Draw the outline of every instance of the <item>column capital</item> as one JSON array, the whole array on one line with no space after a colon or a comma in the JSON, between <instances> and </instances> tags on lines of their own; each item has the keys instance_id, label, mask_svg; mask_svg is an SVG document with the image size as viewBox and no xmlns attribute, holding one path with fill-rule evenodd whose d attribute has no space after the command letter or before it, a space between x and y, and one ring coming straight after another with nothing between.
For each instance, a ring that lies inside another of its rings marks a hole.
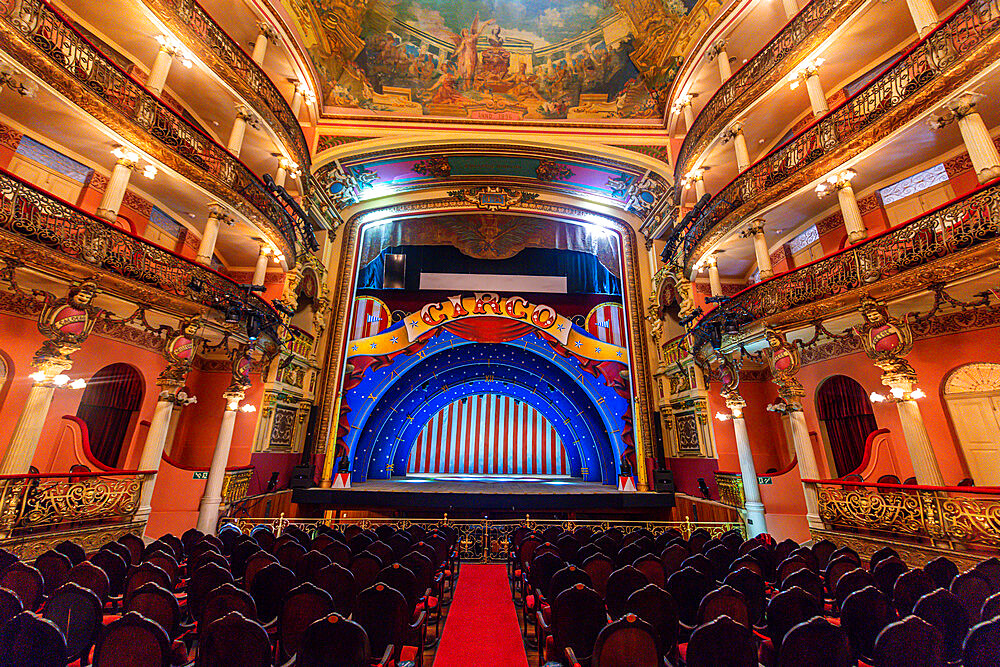
<instances>
[{"instance_id":1,"label":"column capital","mask_svg":"<svg viewBox=\"0 0 1000 667\"><path fill-rule=\"evenodd\" d=\"M761 218L756 218L748 223L746 227L739 233L742 238L752 238L758 235L763 235L764 231L765 219Z\"/></svg>"},{"instance_id":2,"label":"column capital","mask_svg":"<svg viewBox=\"0 0 1000 667\"><path fill-rule=\"evenodd\" d=\"M729 126L721 135L720 139L722 144L725 144L735 139L735 138L743 133L743 121L736 121Z\"/></svg>"},{"instance_id":3,"label":"column capital","mask_svg":"<svg viewBox=\"0 0 1000 667\"><path fill-rule=\"evenodd\" d=\"M231 226L235 223L226 212L222 204L218 202L211 202L207 204L208 214L208 218L215 219L228 225Z\"/></svg>"},{"instance_id":4,"label":"column capital","mask_svg":"<svg viewBox=\"0 0 1000 667\"><path fill-rule=\"evenodd\" d=\"M223 397L227 402L226 411L233 411L237 410L239 406L239 402L245 398L245 391L235 389L230 387L223 393Z\"/></svg>"},{"instance_id":5,"label":"column capital","mask_svg":"<svg viewBox=\"0 0 1000 667\"><path fill-rule=\"evenodd\" d=\"M258 30L258 34L267 38L271 43L277 43L278 35L271 24L265 21L259 21L257 24Z\"/></svg>"},{"instance_id":6,"label":"column capital","mask_svg":"<svg viewBox=\"0 0 1000 667\"><path fill-rule=\"evenodd\" d=\"M254 128L258 127L257 115L247 106L242 104L235 107L235 115L237 119L241 119L247 124Z\"/></svg>"},{"instance_id":7,"label":"column capital","mask_svg":"<svg viewBox=\"0 0 1000 667\"><path fill-rule=\"evenodd\" d=\"M733 413L733 418L742 418L742 410L747 406L746 402L740 394L734 392L724 396L726 407L730 409Z\"/></svg>"},{"instance_id":8,"label":"column capital","mask_svg":"<svg viewBox=\"0 0 1000 667\"><path fill-rule=\"evenodd\" d=\"M794 81L803 81L818 75L819 70L825 59L821 58L816 58L816 59L803 62L792 76Z\"/></svg>"},{"instance_id":9,"label":"column capital","mask_svg":"<svg viewBox=\"0 0 1000 667\"><path fill-rule=\"evenodd\" d=\"M709 60L713 60L725 52L729 40L721 38L715 41L706 53L706 58Z\"/></svg>"},{"instance_id":10,"label":"column capital","mask_svg":"<svg viewBox=\"0 0 1000 667\"><path fill-rule=\"evenodd\" d=\"M673 105L676 110L680 111L687 107L691 107L693 102L693 98L697 95L695 94L688 93L679 96L676 100Z\"/></svg>"},{"instance_id":11,"label":"column capital","mask_svg":"<svg viewBox=\"0 0 1000 667\"><path fill-rule=\"evenodd\" d=\"M855 170L849 168L830 174L816 186L815 191L818 197L821 199L835 191L846 190L851 189L851 181L858 175Z\"/></svg>"}]
</instances>

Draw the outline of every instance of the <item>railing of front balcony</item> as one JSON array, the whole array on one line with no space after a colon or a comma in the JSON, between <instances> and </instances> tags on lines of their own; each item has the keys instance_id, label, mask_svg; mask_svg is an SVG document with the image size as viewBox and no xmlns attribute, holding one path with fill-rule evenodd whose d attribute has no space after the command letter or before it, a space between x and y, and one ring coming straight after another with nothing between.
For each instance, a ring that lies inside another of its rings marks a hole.
<instances>
[{"instance_id":1,"label":"railing of front balcony","mask_svg":"<svg viewBox=\"0 0 1000 667\"><path fill-rule=\"evenodd\" d=\"M913 99L931 82L952 70L985 41L1000 32L1000 0L970 0L920 41L900 56L890 68L842 104L781 145L742 173L712 198L704 215L686 230L681 230L685 265L691 269L694 249L713 232L721 233L717 228L731 213L785 181L797 171L840 149L849 141L861 139L864 132L894 108Z\"/></svg>"},{"instance_id":2,"label":"railing of front balcony","mask_svg":"<svg viewBox=\"0 0 1000 667\"><path fill-rule=\"evenodd\" d=\"M147 241L131 235L104 221L39 190L5 171L0 170L0 229L35 242L70 257L123 277L146 284L169 294L211 307L221 307L230 302L244 303L261 318L265 325L278 324L281 320L271 306L254 294L248 295L233 281L209 269Z\"/></svg>"},{"instance_id":3,"label":"railing of front balcony","mask_svg":"<svg viewBox=\"0 0 1000 667\"><path fill-rule=\"evenodd\" d=\"M292 256L286 258L293 265L297 248L296 227L285 210L265 191L264 186L243 163L130 77L82 35L60 14L43 0L0 0L0 18L77 81L95 93L132 123L152 136L168 149L209 176L210 180L238 194L275 227L283 238Z\"/></svg>"},{"instance_id":4,"label":"railing of front balcony","mask_svg":"<svg viewBox=\"0 0 1000 667\"><path fill-rule=\"evenodd\" d=\"M761 282L742 291L707 315L702 324L716 318L728 316L743 324L872 285L913 267L982 245L1000 236L1000 178L986 184L965 196L914 219L831 255Z\"/></svg>"},{"instance_id":5,"label":"railing of front balcony","mask_svg":"<svg viewBox=\"0 0 1000 667\"><path fill-rule=\"evenodd\" d=\"M679 151L675 171L675 183L680 184L690 169L690 160L707 146L728 122L740 114L753 94L758 92L762 83L775 83L776 74L785 75L808 53L808 47L815 46L810 42L832 18L846 17L862 4L864 0L812 0L762 49L724 83L701 110L690 128L686 128L685 138Z\"/></svg>"},{"instance_id":6,"label":"railing of front balcony","mask_svg":"<svg viewBox=\"0 0 1000 667\"><path fill-rule=\"evenodd\" d=\"M235 79L229 82L242 93L255 97L273 117L294 150L296 161L308 171L310 161L309 149L300 126L287 102L264 71L211 17L195 0L143 0L152 11L162 10L177 17L203 45L230 69Z\"/></svg>"},{"instance_id":7,"label":"railing of front balcony","mask_svg":"<svg viewBox=\"0 0 1000 667\"><path fill-rule=\"evenodd\" d=\"M0 540L21 534L53 529L70 524L75 526L98 523L131 521L138 508L142 485L157 471L120 471L114 472L58 474L34 474L11 476L0 476Z\"/></svg>"}]
</instances>

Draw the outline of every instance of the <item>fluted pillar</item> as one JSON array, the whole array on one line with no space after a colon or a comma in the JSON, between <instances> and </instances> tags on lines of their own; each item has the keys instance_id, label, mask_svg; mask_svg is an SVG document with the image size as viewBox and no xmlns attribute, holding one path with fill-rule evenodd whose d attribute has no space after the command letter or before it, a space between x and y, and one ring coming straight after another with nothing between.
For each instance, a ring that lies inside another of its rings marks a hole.
<instances>
[{"instance_id":1,"label":"fluted pillar","mask_svg":"<svg viewBox=\"0 0 1000 667\"><path fill-rule=\"evenodd\" d=\"M786 413L790 423L792 439L801 479L819 479L818 469L804 414L800 404L786 402L787 408ZM803 489L806 507L806 518L810 527L823 529L823 524L819 516L819 510L818 493L815 487L803 484Z\"/></svg>"},{"instance_id":2,"label":"fluted pillar","mask_svg":"<svg viewBox=\"0 0 1000 667\"><path fill-rule=\"evenodd\" d=\"M276 34L271 26L264 22L259 22L258 25L259 32L257 36L252 54L252 60L259 65L262 65L265 57L269 41L276 41Z\"/></svg>"},{"instance_id":3,"label":"fluted pillar","mask_svg":"<svg viewBox=\"0 0 1000 667\"><path fill-rule=\"evenodd\" d=\"M267 245L261 244L252 279L252 285L259 286L263 286L265 281L270 249Z\"/></svg>"},{"instance_id":4,"label":"fluted pillar","mask_svg":"<svg viewBox=\"0 0 1000 667\"><path fill-rule=\"evenodd\" d=\"M176 395L181 386L178 382L161 378L158 383L161 388L161 392L157 401L138 465L139 470L159 471L172 414L176 401ZM137 521L146 521L151 511L151 502L157 476L155 474L144 481L140 497L139 506L135 517Z\"/></svg>"},{"instance_id":5,"label":"fluted pillar","mask_svg":"<svg viewBox=\"0 0 1000 667\"><path fill-rule=\"evenodd\" d=\"M45 423L57 384L54 380L57 376L64 376L72 364L71 360L63 358L49 360L41 365L37 376L34 380L0 465L0 475L19 475L28 473Z\"/></svg>"},{"instance_id":6,"label":"fluted pillar","mask_svg":"<svg viewBox=\"0 0 1000 667\"><path fill-rule=\"evenodd\" d=\"M848 236L848 243L853 244L859 242L867 237L868 232L862 218L855 194L849 180L838 187L838 199Z\"/></svg>"},{"instance_id":7,"label":"fluted pillar","mask_svg":"<svg viewBox=\"0 0 1000 667\"><path fill-rule=\"evenodd\" d=\"M205 533L212 534L216 533L220 506L222 499L221 493L225 475L225 471L229 456L239 403L244 397L244 392L228 391L223 395L226 400L226 408L223 414L203 496L200 502L197 529Z\"/></svg>"},{"instance_id":8,"label":"fluted pillar","mask_svg":"<svg viewBox=\"0 0 1000 667\"><path fill-rule=\"evenodd\" d=\"M735 123L729 129L727 135L733 143L739 173L749 168L751 162L747 145L742 129L742 123Z\"/></svg>"},{"instance_id":9,"label":"fluted pillar","mask_svg":"<svg viewBox=\"0 0 1000 667\"><path fill-rule=\"evenodd\" d=\"M182 406L176 405L172 410L166 434L164 446L164 451L169 455L172 451L174 445L182 411Z\"/></svg>"},{"instance_id":10,"label":"fluted pillar","mask_svg":"<svg viewBox=\"0 0 1000 667\"><path fill-rule=\"evenodd\" d=\"M907 6L915 25L919 37L923 37L935 27L939 21L937 13L930 0L906 0Z\"/></svg>"},{"instance_id":11,"label":"fluted pillar","mask_svg":"<svg viewBox=\"0 0 1000 667\"><path fill-rule=\"evenodd\" d=\"M800 82L804 82L807 92L814 117L822 116L828 112L829 108L823 88L818 75L818 71L823 59L817 59L817 61L807 63L799 69L797 78L792 84L792 88L797 87Z\"/></svg>"},{"instance_id":12,"label":"fluted pillar","mask_svg":"<svg viewBox=\"0 0 1000 667\"><path fill-rule=\"evenodd\" d=\"M119 154L108 181L106 188L96 212L98 216L112 223L116 221L121 205L125 195L132 171L136 168L139 157L135 152L122 149L115 149Z\"/></svg>"},{"instance_id":13,"label":"fluted pillar","mask_svg":"<svg viewBox=\"0 0 1000 667\"><path fill-rule=\"evenodd\" d=\"M739 458L741 478L743 482L748 536L752 537L767 532L764 506L762 502L748 434L742 412L746 402L738 395L730 395L726 400L726 405L730 410L736 438L737 453Z\"/></svg>"},{"instance_id":14,"label":"fluted pillar","mask_svg":"<svg viewBox=\"0 0 1000 667\"><path fill-rule=\"evenodd\" d=\"M728 54L726 50L727 40L720 39L709 49L706 55L710 59L716 59L720 77L721 84L724 84L732 75Z\"/></svg>"},{"instance_id":15,"label":"fluted pillar","mask_svg":"<svg viewBox=\"0 0 1000 667\"><path fill-rule=\"evenodd\" d=\"M220 205L214 203L209 205L209 212L204 233L202 237L196 259L200 263L206 265L210 265L213 257L219 231L220 224L224 218L224 214L221 210Z\"/></svg>"},{"instance_id":16,"label":"fluted pillar","mask_svg":"<svg viewBox=\"0 0 1000 667\"><path fill-rule=\"evenodd\" d=\"M783 8L786 15L786 18L790 20L798 13L799 9L796 0L782 0Z\"/></svg>"},{"instance_id":17,"label":"fluted pillar","mask_svg":"<svg viewBox=\"0 0 1000 667\"><path fill-rule=\"evenodd\" d=\"M675 108L682 112L685 124L685 130L689 132L691 130L694 120L692 105L692 95L682 95L675 104Z\"/></svg>"},{"instance_id":18,"label":"fluted pillar","mask_svg":"<svg viewBox=\"0 0 1000 667\"><path fill-rule=\"evenodd\" d=\"M977 109L977 103L984 99L980 93L967 92L950 101L947 106L957 123L971 162L980 182L984 183L1000 176L1000 156L987 127Z\"/></svg>"},{"instance_id":19,"label":"fluted pillar","mask_svg":"<svg viewBox=\"0 0 1000 667\"><path fill-rule=\"evenodd\" d=\"M753 242L756 260L760 279L762 280L773 276L773 269L766 237L764 232L763 219L756 219L740 234L745 238L751 238Z\"/></svg>"},{"instance_id":20,"label":"fluted pillar","mask_svg":"<svg viewBox=\"0 0 1000 667\"><path fill-rule=\"evenodd\" d=\"M239 157L242 149L247 124L254 124L254 116L252 112L244 106L240 105L236 109L234 122L227 146L228 149L234 156Z\"/></svg>"},{"instance_id":21,"label":"fluted pillar","mask_svg":"<svg viewBox=\"0 0 1000 667\"><path fill-rule=\"evenodd\" d=\"M723 292L720 273L717 263L717 258L713 256L709 259L708 266L709 278L710 284L711 296L721 296Z\"/></svg>"},{"instance_id":22,"label":"fluted pillar","mask_svg":"<svg viewBox=\"0 0 1000 667\"><path fill-rule=\"evenodd\" d=\"M915 390L916 376L884 374L882 380L883 384L889 387L896 404L903 434L918 485L945 486L944 480L936 456L917 402L912 395Z\"/></svg>"},{"instance_id":23,"label":"fluted pillar","mask_svg":"<svg viewBox=\"0 0 1000 667\"><path fill-rule=\"evenodd\" d=\"M173 57L178 52L176 47L166 43L162 43L156 57L147 77L145 87L155 95L160 95L162 92L173 61Z\"/></svg>"}]
</instances>

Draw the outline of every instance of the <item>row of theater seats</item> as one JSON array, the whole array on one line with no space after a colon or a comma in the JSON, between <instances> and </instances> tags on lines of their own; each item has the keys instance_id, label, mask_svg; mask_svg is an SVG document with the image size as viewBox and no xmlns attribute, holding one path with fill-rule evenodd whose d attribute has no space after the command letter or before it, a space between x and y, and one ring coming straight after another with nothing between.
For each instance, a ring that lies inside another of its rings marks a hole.
<instances>
[{"instance_id":1,"label":"row of theater seats","mask_svg":"<svg viewBox=\"0 0 1000 667\"><path fill-rule=\"evenodd\" d=\"M571 532L552 527L540 534L523 527L514 532L507 567L515 604L522 608L523 631L528 645L538 648L540 663L604 667L615 665L639 667L663 665L755 667L846 667L855 665L881 667L1000 666L1000 560L990 557L963 574L947 557L934 558L922 568L910 568L891 547L881 548L865 563L854 550L823 540L804 547L788 539L778 544L767 534L747 541L735 530L713 539L706 530L695 530L687 540L675 529L656 535L645 529L626 533L616 527L598 534L584 528Z\"/></svg>"},{"instance_id":2,"label":"row of theater seats","mask_svg":"<svg viewBox=\"0 0 1000 667\"><path fill-rule=\"evenodd\" d=\"M268 527L258 526L247 534L228 525L216 536L189 530L180 538L168 534L149 544L130 534L88 555L80 546L67 541L27 563L0 549L0 665L52 667L91 663L97 667L167 667L174 665L249 667L276 665L320 666L325 665L405 667L422 665L424 648L437 642L443 606L448 605L458 573L455 531L445 525L430 531L416 525L405 531L382 526L373 531L350 525L342 531L322 526L314 537L295 527L286 528L278 538Z\"/></svg>"}]
</instances>

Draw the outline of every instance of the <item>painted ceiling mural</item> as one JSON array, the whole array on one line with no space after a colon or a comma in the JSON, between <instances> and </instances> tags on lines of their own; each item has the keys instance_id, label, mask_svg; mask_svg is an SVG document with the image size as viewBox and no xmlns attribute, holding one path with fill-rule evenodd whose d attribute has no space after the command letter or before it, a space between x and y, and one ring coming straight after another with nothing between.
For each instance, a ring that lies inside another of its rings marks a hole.
<instances>
[{"instance_id":1,"label":"painted ceiling mural","mask_svg":"<svg viewBox=\"0 0 1000 667\"><path fill-rule=\"evenodd\" d=\"M619 9L618 0L313 0L307 2L281 1L296 19L323 87L317 94L327 113L513 121L658 122L663 114L656 101L675 75L679 58L652 68L643 59L637 41L656 27L641 21L638 39L633 33L635 2ZM689 11L682 0L671 0L659 6L659 14L677 20Z\"/></svg>"}]
</instances>

